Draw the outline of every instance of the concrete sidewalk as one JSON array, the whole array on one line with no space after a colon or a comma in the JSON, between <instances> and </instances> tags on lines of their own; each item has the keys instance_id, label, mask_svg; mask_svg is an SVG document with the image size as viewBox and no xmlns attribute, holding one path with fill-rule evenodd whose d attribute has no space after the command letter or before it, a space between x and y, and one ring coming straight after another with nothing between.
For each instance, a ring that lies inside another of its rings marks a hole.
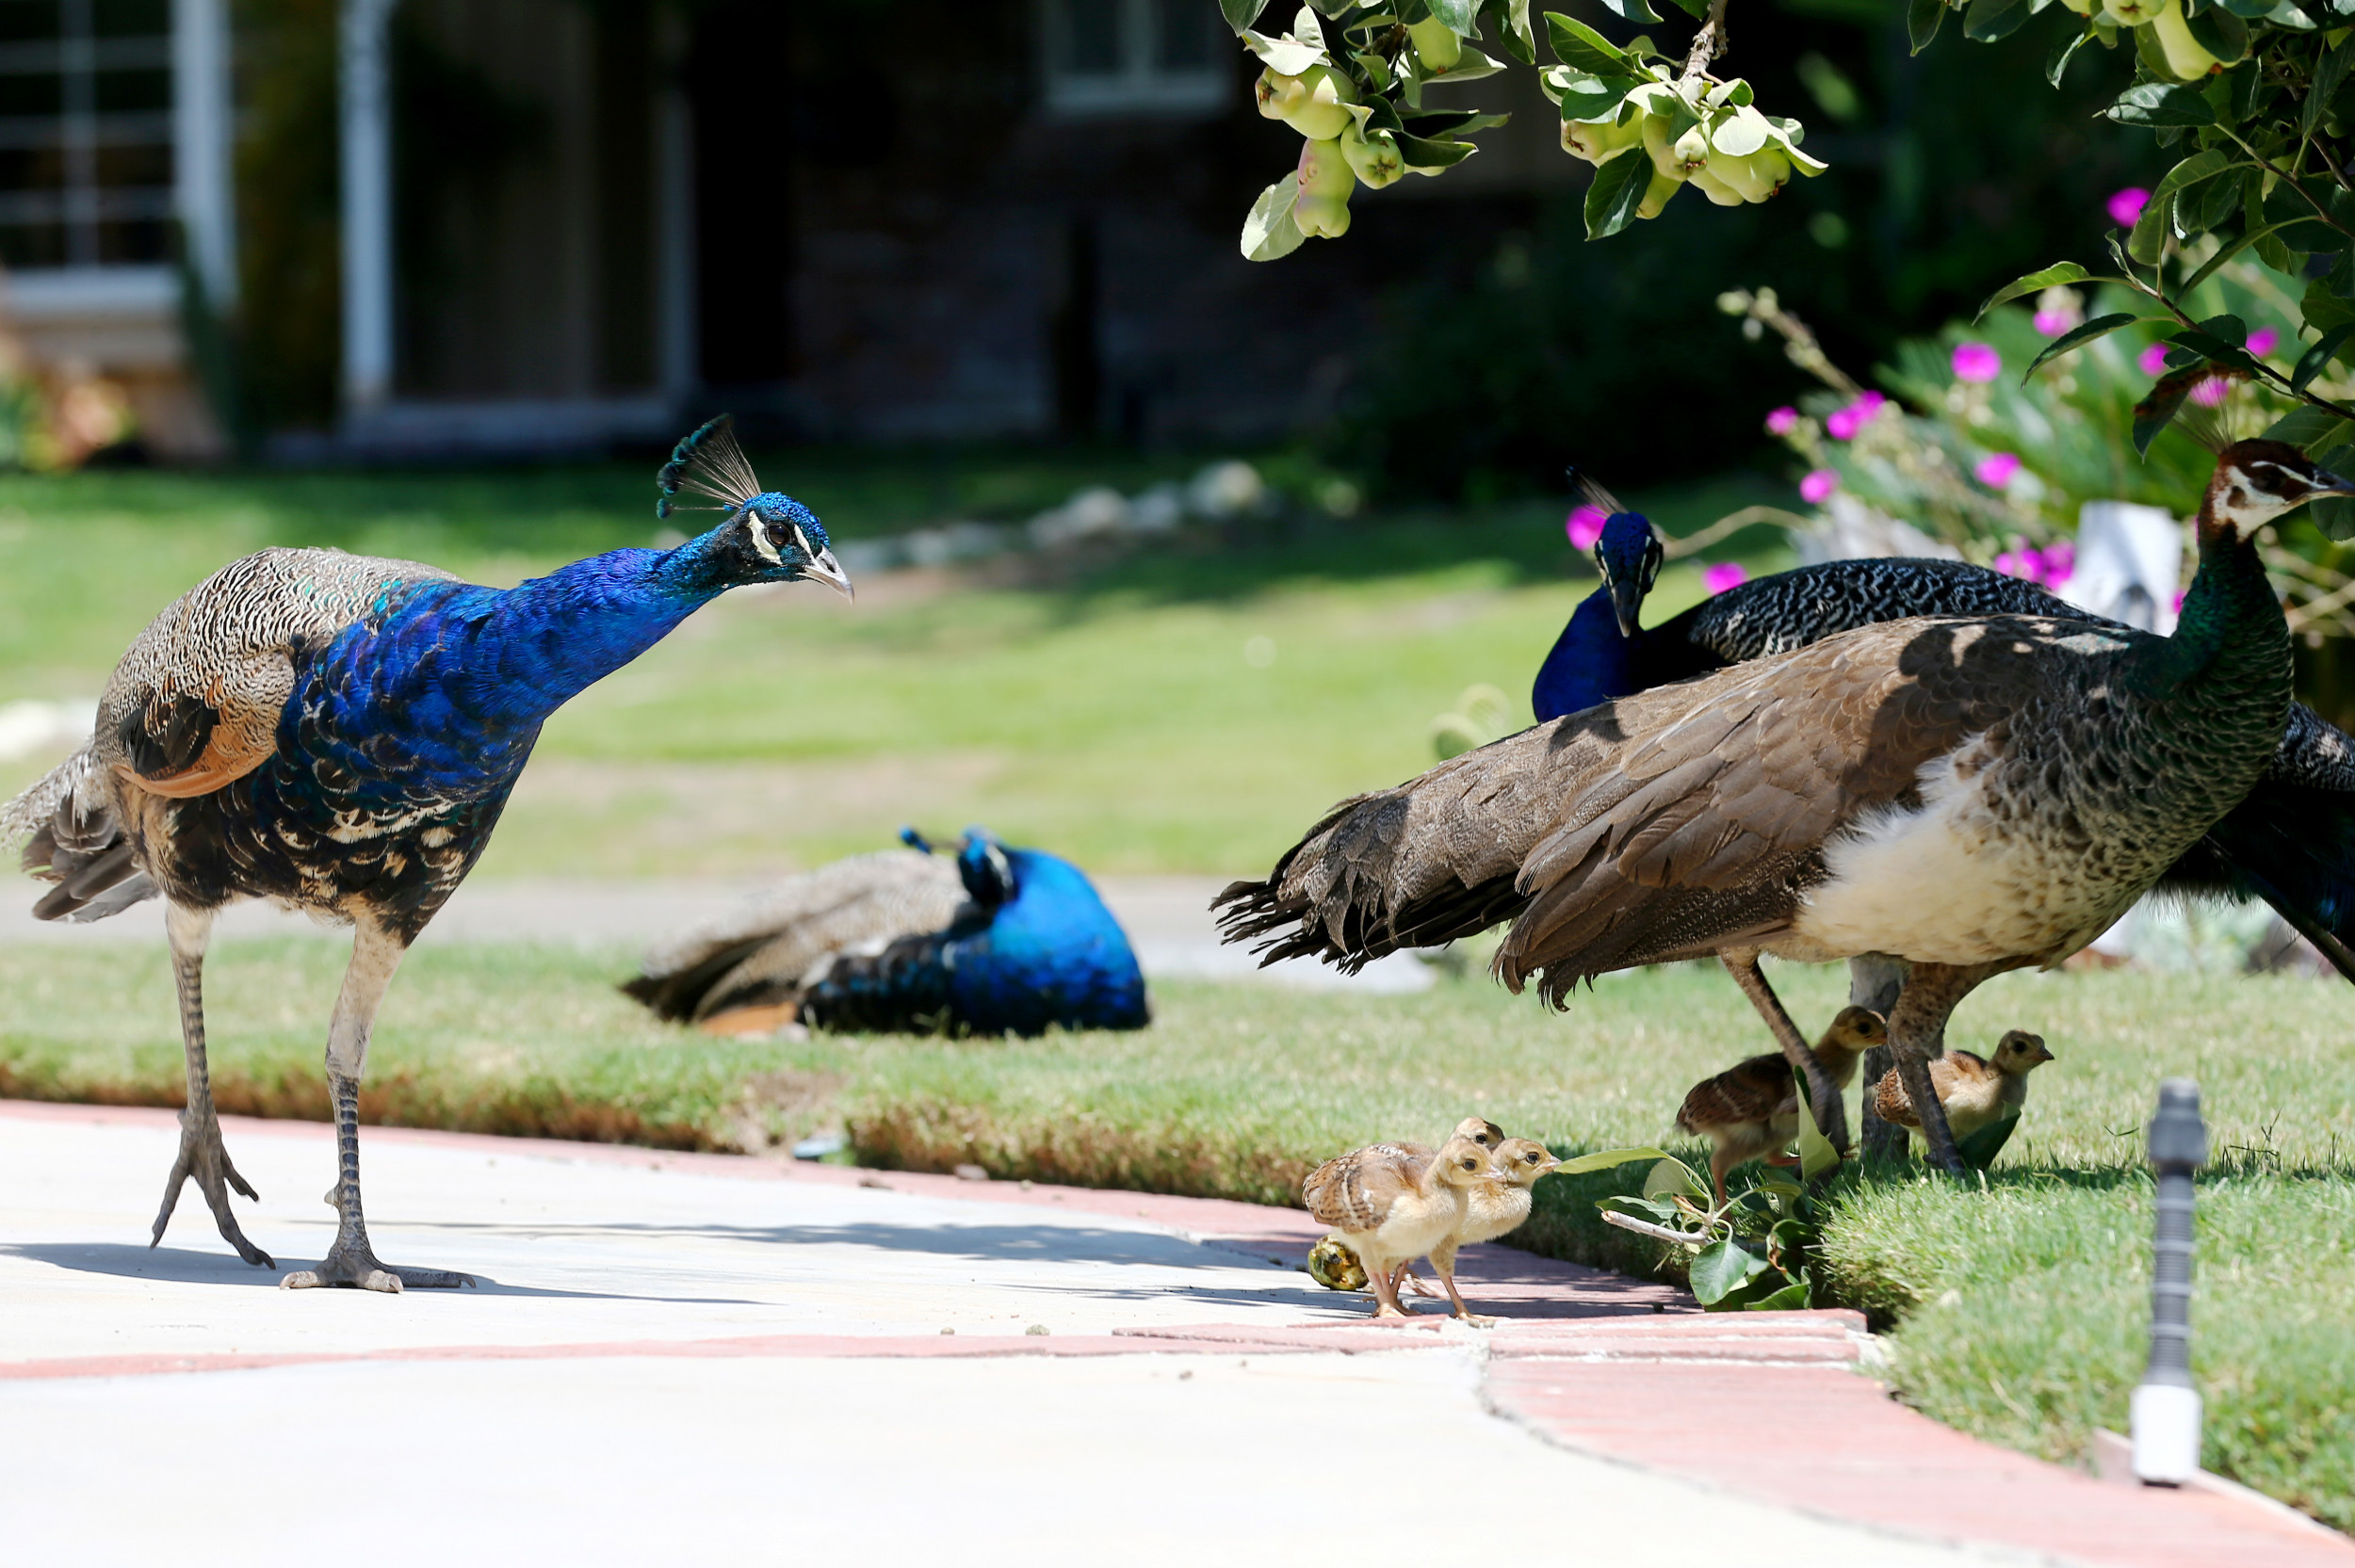
<instances>
[{"instance_id":1,"label":"concrete sidewalk","mask_svg":"<svg viewBox=\"0 0 2355 1568\"><path fill-rule=\"evenodd\" d=\"M1848 1314L1704 1316L1666 1288L1485 1247L1466 1253L1467 1293L1507 1321L1480 1332L1436 1317L1383 1328L1293 1268L1316 1230L1301 1214L1230 1204L376 1128L363 1135L375 1243L387 1259L477 1271L483 1288L462 1292L284 1292L229 1254L191 1190L159 1250L143 1245L177 1132L169 1112L0 1104L0 1556L34 1562L231 1561L308 1538L478 1561L647 1562L724 1552L763 1561L823 1551L920 1553L960 1562L1304 1562L1441 1551L1616 1565L1765 1561L2350 1564L2355 1545L2219 1498L2112 1488L1968 1441L1894 1405L1854 1370L1860 1327ZM314 1260L331 1234L328 1127L232 1120L227 1141L264 1201L239 1204L249 1234L288 1268Z\"/></svg>"}]
</instances>

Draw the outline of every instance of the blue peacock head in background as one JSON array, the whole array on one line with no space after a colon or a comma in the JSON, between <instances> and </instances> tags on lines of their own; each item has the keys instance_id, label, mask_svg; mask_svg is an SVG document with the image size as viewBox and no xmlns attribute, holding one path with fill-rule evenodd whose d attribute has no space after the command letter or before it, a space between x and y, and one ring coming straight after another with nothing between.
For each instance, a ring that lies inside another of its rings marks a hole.
<instances>
[{"instance_id":1,"label":"blue peacock head in background","mask_svg":"<svg viewBox=\"0 0 2355 1568\"><path fill-rule=\"evenodd\" d=\"M803 504L780 493L763 490L735 438L731 416L723 414L706 423L680 442L658 476L658 519L667 519L680 507L674 498L684 490L713 498L730 514L719 528L723 547L740 554L742 580L776 582L817 581L854 600L853 587L831 552L829 537L816 516Z\"/></svg>"},{"instance_id":2,"label":"blue peacock head in background","mask_svg":"<svg viewBox=\"0 0 2355 1568\"><path fill-rule=\"evenodd\" d=\"M1637 633L1640 608L1654 584L1665 555L1648 517L1627 509L1591 477L1573 468L1567 476L1585 502L1608 514L1592 553L1622 636L1632 638Z\"/></svg>"},{"instance_id":3,"label":"blue peacock head in background","mask_svg":"<svg viewBox=\"0 0 2355 1568\"><path fill-rule=\"evenodd\" d=\"M984 828L968 825L959 849L957 860L960 878L971 900L985 908L997 908L1013 901L1020 888L1013 863L1001 843Z\"/></svg>"}]
</instances>

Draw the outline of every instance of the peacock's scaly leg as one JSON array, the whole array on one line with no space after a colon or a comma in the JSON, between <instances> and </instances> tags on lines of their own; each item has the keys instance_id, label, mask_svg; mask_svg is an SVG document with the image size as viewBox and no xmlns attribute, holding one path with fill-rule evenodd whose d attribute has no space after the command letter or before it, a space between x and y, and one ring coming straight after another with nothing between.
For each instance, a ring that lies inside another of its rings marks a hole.
<instances>
[{"instance_id":1,"label":"peacock's scaly leg","mask_svg":"<svg viewBox=\"0 0 2355 1568\"><path fill-rule=\"evenodd\" d=\"M365 1230L358 1166L358 1094L372 1022L406 946L400 940L365 919L357 927L353 955L334 1011L327 1052L327 1068L335 1113L339 1157L338 1179L325 1200L338 1211L338 1232L327 1257L315 1269L290 1272L281 1282L287 1288L342 1285L393 1293L408 1288L471 1286L475 1282L467 1275L445 1270L386 1267L374 1257Z\"/></svg>"},{"instance_id":2,"label":"peacock's scaly leg","mask_svg":"<svg viewBox=\"0 0 2355 1568\"><path fill-rule=\"evenodd\" d=\"M1867 1157L1890 1159L1902 1158L1907 1151L1907 1133L1901 1125L1885 1122L1877 1115L1873 1089L1892 1066L1892 1056L1887 1045L1876 1045L1864 1054L1861 1065L1865 1091L1861 1097L1859 1141ZM1910 967L1905 961L1881 954L1867 954L1849 960L1851 981L1850 1005L1870 1009L1886 1021L1892 1015Z\"/></svg>"},{"instance_id":3,"label":"peacock's scaly leg","mask_svg":"<svg viewBox=\"0 0 2355 1568\"><path fill-rule=\"evenodd\" d=\"M1842 1090L1796 1027L1761 971L1758 949L1733 949L1719 954L1721 962L1751 1001L1776 1039L1786 1059L1807 1076L1816 1125L1827 1140L1844 1155L1850 1150Z\"/></svg>"},{"instance_id":4,"label":"peacock's scaly leg","mask_svg":"<svg viewBox=\"0 0 2355 1568\"><path fill-rule=\"evenodd\" d=\"M167 929L171 944L186 1055L187 1104L180 1116L181 1142L152 1232L151 1249L160 1242L185 1183L193 1176L206 1199L221 1235L249 1265L275 1269L275 1261L244 1236L229 1202L231 1188L251 1200L258 1196L226 1155L211 1093L203 1010L201 976L214 913L174 904L167 905Z\"/></svg>"},{"instance_id":5,"label":"peacock's scaly leg","mask_svg":"<svg viewBox=\"0 0 2355 1568\"><path fill-rule=\"evenodd\" d=\"M2021 960L1976 965L1915 964L1889 1021L1890 1044L1902 1080L1924 1135L1929 1164L1953 1175L1965 1172L1942 1106L1936 1096L1928 1065L1931 1059L1944 1053L1943 1031L1954 1007L1984 979L2034 960Z\"/></svg>"}]
</instances>

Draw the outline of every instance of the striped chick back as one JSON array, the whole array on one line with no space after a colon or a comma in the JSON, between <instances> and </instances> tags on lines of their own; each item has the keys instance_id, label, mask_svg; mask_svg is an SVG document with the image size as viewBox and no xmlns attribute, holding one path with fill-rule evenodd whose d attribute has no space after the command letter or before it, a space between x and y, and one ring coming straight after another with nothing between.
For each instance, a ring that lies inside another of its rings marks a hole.
<instances>
[{"instance_id":1,"label":"striped chick back","mask_svg":"<svg viewBox=\"0 0 2355 1568\"><path fill-rule=\"evenodd\" d=\"M1305 1178L1302 1194L1309 1214L1320 1222L1346 1235L1377 1231L1400 1198L1415 1189L1432 1152L1408 1153L1415 1146L1379 1142L1327 1160Z\"/></svg>"}]
</instances>

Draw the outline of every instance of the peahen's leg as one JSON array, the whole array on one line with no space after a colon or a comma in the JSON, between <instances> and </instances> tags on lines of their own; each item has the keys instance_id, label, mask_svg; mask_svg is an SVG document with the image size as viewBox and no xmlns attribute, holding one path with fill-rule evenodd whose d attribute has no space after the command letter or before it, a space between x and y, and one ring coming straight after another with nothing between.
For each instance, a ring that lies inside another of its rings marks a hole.
<instances>
[{"instance_id":1,"label":"peahen's leg","mask_svg":"<svg viewBox=\"0 0 2355 1568\"><path fill-rule=\"evenodd\" d=\"M1811 1099L1818 1130L1844 1155L1849 1149L1842 1091L1792 1021L1761 971L1757 949L1733 949L1719 954L1721 962L1755 1007L1776 1039L1786 1059L1804 1074L1811 1088Z\"/></svg>"},{"instance_id":2,"label":"peahen's leg","mask_svg":"<svg viewBox=\"0 0 2355 1568\"><path fill-rule=\"evenodd\" d=\"M341 1285L394 1293L408 1287L451 1287L475 1284L469 1276L445 1270L388 1268L374 1258L365 1228L358 1164L358 1092L372 1025L387 987L405 952L405 944L364 919L357 926L353 954L333 1017L326 1059L337 1129L339 1157L338 1179L326 1199L338 1213L338 1232L329 1254L316 1269L288 1273L281 1283L289 1289Z\"/></svg>"},{"instance_id":3,"label":"peahen's leg","mask_svg":"<svg viewBox=\"0 0 2355 1568\"><path fill-rule=\"evenodd\" d=\"M1943 1108L1935 1092L1927 1063L1943 1052L1943 1030L1954 1007L1984 979L2018 965L2006 963L1961 966L1922 963L1914 966L1888 1023L1892 1052L1925 1138L1928 1163L1954 1175L1964 1172Z\"/></svg>"},{"instance_id":4,"label":"peahen's leg","mask_svg":"<svg viewBox=\"0 0 2355 1568\"><path fill-rule=\"evenodd\" d=\"M1873 1090L1892 1065L1892 1056L1887 1045L1876 1045L1865 1052L1861 1065L1864 1092L1861 1099L1859 1140L1868 1157L1892 1159L1903 1157L1907 1151L1907 1132L1902 1126L1884 1122L1877 1114ZM1892 1017L1910 967L1905 961L1882 954L1868 954L1850 959L1851 985L1850 1005L1870 1009L1886 1020Z\"/></svg>"},{"instance_id":5,"label":"peahen's leg","mask_svg":"<svg viewBox=\"0 0 2355 1568\"><path fill-rule=\"evenodd\" d=\"M225 1151L210 1090L200 977L215 914L175 904L167 904L166 924L171 949L186 1057L187 1104L180 1116L182 1140L152 1233L151 1249L160 1242L186 1180L195 1178L224 1237L250 1265L275 1269L275 1261L245 1237L229 1202L230 1189L254 1200L258 1194L235 1168Z\"/></svg>"}]
</instances>

